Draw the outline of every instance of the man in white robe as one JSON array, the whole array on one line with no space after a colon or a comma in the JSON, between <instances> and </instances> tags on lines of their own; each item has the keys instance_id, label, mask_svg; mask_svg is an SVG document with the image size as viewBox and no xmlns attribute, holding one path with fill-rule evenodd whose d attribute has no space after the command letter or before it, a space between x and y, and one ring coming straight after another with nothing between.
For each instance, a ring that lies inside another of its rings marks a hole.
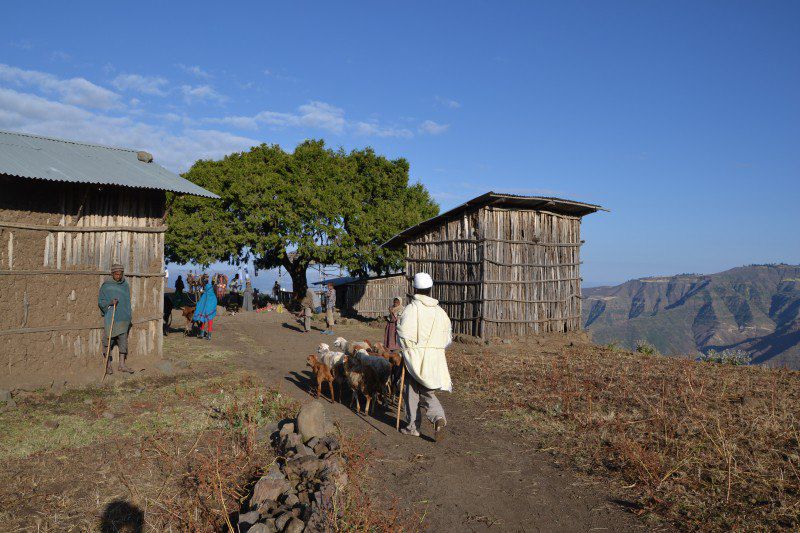
<instances>
[{"instance_id":1,"label":"man in white robe","mask_svg":"<svg viewBox=\"0 0 800 533\"><path fill-rule=\"evenodd\" d=\"M452 341L451 322L444 310L438 305L438 300L429 297L433 283L431 276L426 273L417 273L414 277L413 284L415 292L413 300L404 310L397 327L397 333L407 373L404 395L407 420L405 426L400 430L403 434L418 436L421 423L420 407L426 408L426 416L434 426L437 441L441 440L446 423L445 413L435 393L440 390L452 392L452 384L446 360L445 349Z\"/></svg>"}]
</instances>

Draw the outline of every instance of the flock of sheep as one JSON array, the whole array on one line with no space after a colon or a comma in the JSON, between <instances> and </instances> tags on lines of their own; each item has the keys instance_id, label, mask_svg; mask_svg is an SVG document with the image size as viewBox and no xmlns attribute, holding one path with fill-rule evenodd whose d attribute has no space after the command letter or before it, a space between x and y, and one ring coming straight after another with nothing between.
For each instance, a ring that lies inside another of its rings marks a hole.
<instances>
[{"instance_id":1,"label":"flock of sheep","mask_svg":"<svg viewBox=\"0 0 800 533\"><path fill-rule=\"evenodd\" d=\"M394 395L396 388L395 384L402 368L403 360L400 354L388 351L381 343L372 344L367 341L349 341L339 336L334 343L334 351L328 344L320 343L316 354L312 354L307 357L307 363L312 369L317 384L316 393L318 398L322 393L322 385L327 383L332 403L336 398L334 392L334 385L338 386L340 402L343 388L349 388L351 392L351 406L355 402L357 412L361 412L361 396L365 398L365 413L369 414L373 400L385 402Z\"/></svg>"}]
</instances>

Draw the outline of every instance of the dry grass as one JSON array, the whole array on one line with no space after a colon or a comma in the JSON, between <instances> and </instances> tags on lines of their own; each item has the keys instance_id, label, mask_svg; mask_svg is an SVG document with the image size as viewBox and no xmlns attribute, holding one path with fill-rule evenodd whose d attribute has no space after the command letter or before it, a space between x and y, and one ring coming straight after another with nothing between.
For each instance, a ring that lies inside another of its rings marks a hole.
<instances>
[{"instance_id":1,"label":"dry grass","mask_svg":"<svg viewBox=\"0 0 800 533\"><path fill-rule=\"evenodd\" d=\"M567 343L554 337L540 345L475 348L472 353L455 350L449 357L455 381L471 395L492 403L502 423L539 440L540 447L560 450L586 472L619 478L638 494L639 513L654 512L687 530L748 530L792 529L800 527L800 425L798 419L800 400L800 373L756 367L732 367L619 351L582 342Z\"/></svg>"},{"instance_id":2,"label":"dry grass","mask_svg":"<svg viewBox=\"0 0 800 533\"><path fill-rule=\"evenodd\" d=\"M0 521L6 527L46 531L93 530L106 526L109 531L140 525L145 531L214 531L227 528L227 514L236 512L251 480L274 459L270 443L256 439L258 429L296 412L298 405L276 391L266 389L258 379L244 372L210 377L183 376L129 383L123 387L70 391L61 398L33 396L21 401L19 410L0 415L4 431L0 438L0 458L5 466L0 472ZM101 415L110 409L116 414L112 420Z\"/></svg>"}]
</instances>

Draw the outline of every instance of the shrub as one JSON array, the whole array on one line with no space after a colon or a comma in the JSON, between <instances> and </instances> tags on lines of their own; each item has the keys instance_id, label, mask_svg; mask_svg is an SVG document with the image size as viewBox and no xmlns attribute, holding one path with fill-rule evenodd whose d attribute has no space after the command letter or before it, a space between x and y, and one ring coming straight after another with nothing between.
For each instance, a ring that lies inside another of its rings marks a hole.
<instances>
[{"instance_id":1,"label":"shrub","mask_svg":"<svg viewBox=\"0 0 800 533\"><path fill-rule=\"evenodd\" d=\"M705 362L716 363L735 366L742 366L749 365L753 357L742 350L726 349L721 352L711 349L706 353L699 356L696 360L699 362Z\"/></svg>"},{"instance_id":2,"label":"shrub","mask_svg":"<svg viewBox=\"0 0 800 533\"><path fill-rule=\"evenodd\" d=\"M645 340L637 340L636 343L636 352L641 353L647 355L658 355L658 352L654 345Z\"/></svg>"}]
</instances>

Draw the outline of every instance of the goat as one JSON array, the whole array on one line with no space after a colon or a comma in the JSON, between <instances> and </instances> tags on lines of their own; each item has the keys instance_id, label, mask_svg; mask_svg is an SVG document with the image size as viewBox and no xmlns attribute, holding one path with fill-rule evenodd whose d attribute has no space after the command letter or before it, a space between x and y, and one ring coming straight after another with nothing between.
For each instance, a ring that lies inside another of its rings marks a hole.
<instances>
[{"instance_id":1,"label":"goat","mask_svg":"<svg viewBox=\"0 0 800 533\"><path fill-rule=\"evenodd\" d=\"M307 356L307 365L311 367L317 382L316 397L319 398L321 394L322 383L327 383L330 391L331 399L331 404L335 401L333 385L334 379L330 368L318 359L314 353Z\"/></svg>"},{"instance_id":2,"label":"goat","mask_svg":"<svg viewBox=\"0 0 800 533\"><path fill-rule=\"evenodd\" d=\"M365 413L369 415L372 399L380 392L381 386L381 382L372 367L363 365L359 359L351 356L345 355L343 359L343 366L344 372L353 392L353 400L355 400L357 413L361 411L359 399L359 393L364 395L366 400Z\"/></svg>"},{"instance_id":3,"label":"goat","mask_svg":"<svg viewBox=\"0 0 800 533\"><path fill-rule=\"evenodd\" d=\"M334 346L348 355L353 355L358 349L362 349L367 350L371 349L371 345L368 340L360 341L348 341L342 337L338 337L334 342Z\"/></svg>"},{"instance_id":4,"label":"goat","mask_svg":"<svg viewBox=\"0 0 800 533\"><path fill-rule=\"evenodd\" d=\"M187 337L191 332L194 324L193 322L193 318L196 306L185 306L182 310L182 315L186 321L185 330L184 328L184 333Z\"/></svg>"}]
</instances>

